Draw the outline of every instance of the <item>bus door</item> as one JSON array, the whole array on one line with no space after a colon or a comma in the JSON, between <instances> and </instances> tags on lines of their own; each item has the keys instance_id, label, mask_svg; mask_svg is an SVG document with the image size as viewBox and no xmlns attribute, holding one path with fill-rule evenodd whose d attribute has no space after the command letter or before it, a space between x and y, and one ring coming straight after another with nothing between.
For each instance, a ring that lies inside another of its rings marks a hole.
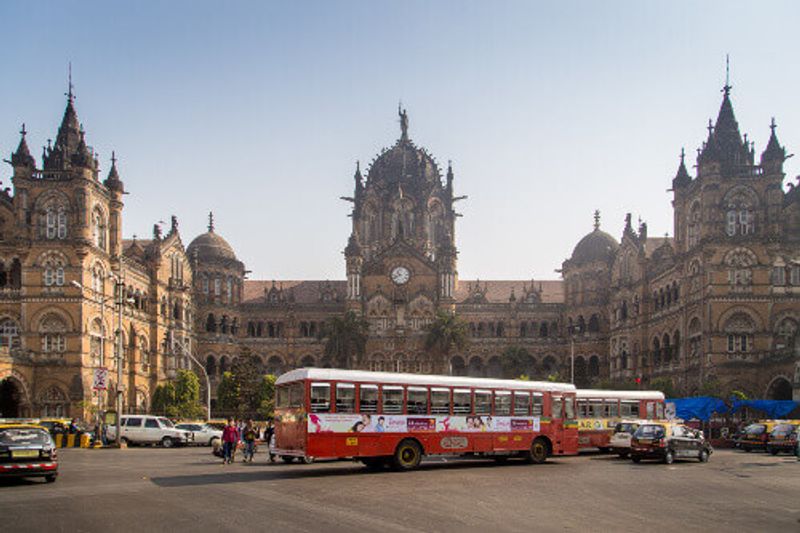
<instances>
[{"instance_id":1,"label":"bus door","mask_svg":"<svg viewBox=\"0 0 800 533\"><path fill-rule=\"evenodd\" d=\"M301 452L306 448L307 423L303 408L305 403L305 382L294 382L278 388L278 420L276 426L276 447L283 450Z\"/></svg>"},{"instance_id":2,"label":"bus door","mask_svg":"<svg viewBox=\"0 0 800 533\"><path fill-rule=\"evenodd\" d=\"M564 395L563 408L564 416L562 436L562 441L561 452L568 454L577 454L579 445L578 443L579 435L576 408L576 397L575 393L567 393Z\"/></svg>"}]
</instances>

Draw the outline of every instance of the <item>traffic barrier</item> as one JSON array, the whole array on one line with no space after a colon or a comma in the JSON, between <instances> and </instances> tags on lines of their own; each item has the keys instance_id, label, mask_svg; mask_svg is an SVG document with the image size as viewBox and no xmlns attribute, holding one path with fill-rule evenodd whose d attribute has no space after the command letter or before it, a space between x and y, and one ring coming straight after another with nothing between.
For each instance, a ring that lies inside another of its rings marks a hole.
<instances>
[{"instance_id":1,"label":"traffic barrier","mask_svg":"<svg viewBox=\"0 0 800 533\"><path fill-rule=\"evenodd\" d=\"M91 447L91 436L87 434L83 433L81 434L56 434L54 437L54 441L57 448L72 448L74 447L87 448Z\"/></svg>"}]
</instances>

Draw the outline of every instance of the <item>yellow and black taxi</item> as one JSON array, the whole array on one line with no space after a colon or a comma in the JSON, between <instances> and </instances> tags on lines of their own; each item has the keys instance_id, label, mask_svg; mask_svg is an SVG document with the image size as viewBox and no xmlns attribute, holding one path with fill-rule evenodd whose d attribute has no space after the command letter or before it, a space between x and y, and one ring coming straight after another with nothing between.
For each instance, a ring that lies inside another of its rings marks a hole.
<instances>
[{"instance_id":1,"label":"yellow and black taxi","mask_svg":"<svg viewBox=\"0 0 800 533\"><path fill-rule=\"evenodd\" d=\"M631 438L631 446L630 457L635 463L639 463L642 459L656 459L671 465L676 459L696 459L702 462L707 462L713 449L700 432L682 424L670 422L649 422L639 426Z\"/></svg>"},{"instance_id":2,"label":"yellow and black taxi","mask_svg":"<svg viewBox=\"0 0 800 533\"><path fill-rule=\"evenodd\" d=\"M44 477L47 482L54 482L58 474L57 450L50 434L44 427L33 424L0 424L0 477Z\"/></svg>"},{"instance_id":3,"label":"yellow and black taxi","mask_svg":"<svg viewBox=\"0 0 800 533\"><path fill-rule=\"evenodd\" d=\"M752 423L746 426L739 434L735 442L736 447L747 452L754 450L758 450L762 451L766 450L770 434L778 422L770 421L759 421L761 422Z\"/></svg>"},{"instance_id":4,"label":"yellow and black taxi","mask_svg":"<svg viewBox=\"0 0 800 533\"><path fill-rule=\"evenodd\" d=\"M769 434L766 446L766 451L773 455L776 455L781 452L786 452L792 454L797 450L798 442L798 433L800 433L800 424L796 421L776 424Z\"/></svg>"}]
</instances>

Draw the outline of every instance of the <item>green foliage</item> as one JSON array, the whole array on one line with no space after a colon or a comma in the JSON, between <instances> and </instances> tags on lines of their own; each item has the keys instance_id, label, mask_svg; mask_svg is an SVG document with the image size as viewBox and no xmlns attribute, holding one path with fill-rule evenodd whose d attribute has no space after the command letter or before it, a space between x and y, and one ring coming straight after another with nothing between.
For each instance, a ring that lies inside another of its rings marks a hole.
<instances>
[{"instance_id":1,"label":"green foliage","mask_svg":"<svg viewBox=\"0 0 800 533\"><path fill-rule=\"evenodd\" d=\"M730 398L737 400L749 400L749 398L747 394L742 391L738 390L732 390L729 395L729 399Z\"/></svg>"},{"instance_id":2,"label":"green foliage","mask_svg":"<svg viewBox=\"0 0 800 533\"><path fill-rule=\"evenodd\" d=\"M522 347L514 345L507 347L501 357L501 362L504 378L512 378L520 375L526 372L530 369L532 359L528 351Z\"/></svg>"},{"instance_id":3,"label":"green foliage","mask_svg":"<svg viewBox=\"0 0 800 533\"><path fill-rule=\"evenodd\" d=\"M172 418L193 419L205 417L206 413L204 406L199 402L200 392L200 383L196 373L183 369L178 371L175 380L169 382L156 387L153 397L152 404L153 411Z\"/></svg>"},{"instance_id":4,"label":"green foliage","mask_svg":"<svg viewBox=\"0 0 800 533\"><path fill-rule=\"evenodd\" d=\"M468 344L468 324L452 313L439 311L432 322L426 328L427 331L424 343L425 349L440 358L440 360L446 360L453 349L464 350Z\"/></svg>"},{"instance_id":5,"label":"green foliage","mask_svg":"<svg viewBox=\"0 0 800 533\"><path fill-rule=\"evenodd\" d=\"M675 398L680 396L677 391L672 380L666 377L659 377L652 379L647 389L655 390L660 391L664 394L666 398Z\"/></svg>"},{"instance_id":6,"label":"green foliage","mask_svg":"<svg viewBox=\"0 0 800 533\"><path fill-rule=\"evenodd\" d=\"M521 374L516 378L514 379L521 381L530 381L530 376L526 374Z\"/></svg>"},{"instance_id":7,"label":"green foliage","mask_svg":"<svg viewBox=\"0 0 800 533\"><path fill-rule=\"evenodd\" d=\"M546 380L550 382L559 382L561 381L561 377L559 372L557 371L550 374L546 377Z\"/></svg>"},{"instance_id":8,"label":"green foliage","mask_svg":"<svg viewBox=\"0 0 800 533\"><path fill-rule=\"evenodd\" d=\"M275 383L277 376L270 374L263 376L261 386L261 400L258 412L259 418L263 419L267 419L272 417L274 413L275 395Z\"/></svg>"},{"instance_id":9,"label":"green foliage","mask_svg":"<svg viewBox=\"0 0 800 533\"><path fill-rule=\"evenodd\" d=\"M320 338L325 341L324 353L323 357L324 365L339 368L351 368L362 361L365 353L368 334L368 322L352 311L348 311L345 315L331 317L327 320L320 333Z\"/></svg>"},{"instance_id":10,"label":"green foliage","mask_svg":"<svg viewBox=\"0 0 800 533\"><path fill-rule=\"evenodd\" d=\"M236 384L234 381L232 371L227 371L223 373L220 383L217 388L217 405L223 410L227 411L234 410L238 404L238 389Z\"/></svg>"}]
</instances>

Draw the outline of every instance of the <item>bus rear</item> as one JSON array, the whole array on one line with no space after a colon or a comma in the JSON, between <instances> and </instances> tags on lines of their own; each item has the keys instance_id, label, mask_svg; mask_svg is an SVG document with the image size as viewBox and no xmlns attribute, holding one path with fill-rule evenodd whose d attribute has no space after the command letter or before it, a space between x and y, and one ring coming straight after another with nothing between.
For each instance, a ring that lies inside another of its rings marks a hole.
<instances>
[{"instance_id":1,"label":"bus rear","mask_svg":"<svg viewBox=\"0 0 800 533\"><path fill-rule=\"evenodd\" d=\"M286 383L276 388L276 405L274 418L275 428L275 448L272 453L280 456L283 460L288 462L297 457L302 458L311 457L307 452L307 414L305 406L306 402L306 392L305 381L299 380Z\"/></svg>"}]
</instances>

